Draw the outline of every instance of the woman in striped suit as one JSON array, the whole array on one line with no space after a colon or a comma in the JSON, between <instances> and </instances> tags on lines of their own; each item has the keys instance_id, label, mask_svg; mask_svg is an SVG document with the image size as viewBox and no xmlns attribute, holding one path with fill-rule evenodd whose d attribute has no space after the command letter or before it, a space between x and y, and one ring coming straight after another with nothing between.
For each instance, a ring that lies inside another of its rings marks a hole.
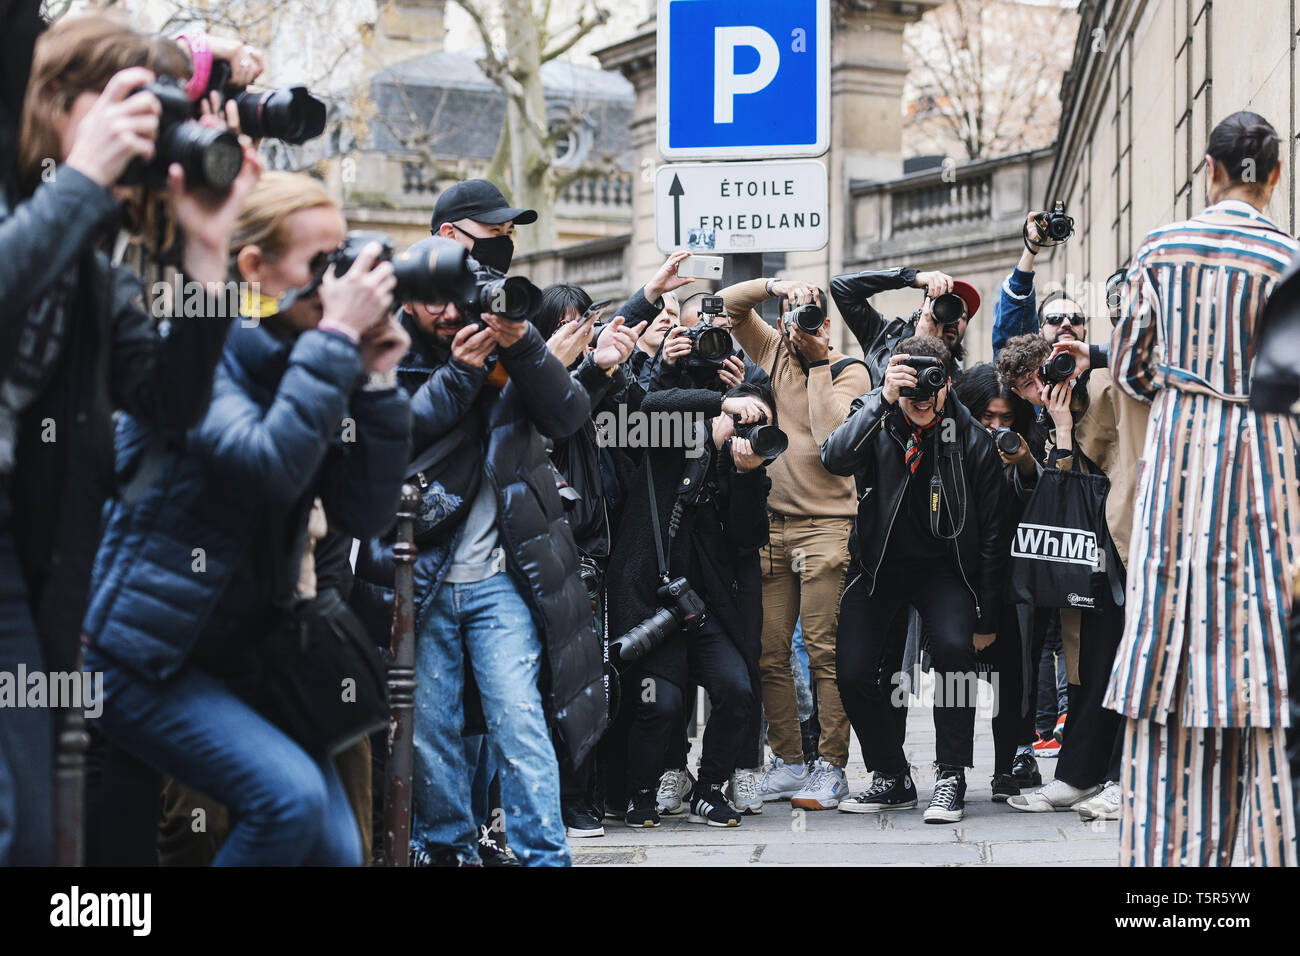
<instances>
[{"instance_id":1,"label":"woman in striped suit","mask_svg":"<svg viewBox=\"0 0 1300 956\"><path fill-rule=\"evenodd\" d=\"M1211 133L1206 156L1208 209L1193 219L1150 232L1129 269L1124 312L1112 340L1112 368L1119 387L1153 406L1137 486L1125 632L1104 703L1126 716L1120 863L1130 865L1229 865L1243 817L1245 853L1251 865L1296 865L1296 837L1283 735L1288 719L1286 625L1300 552L1300 506L1296 480L1300 432L1292 417L1256 413L1246 406L1260 315L1277 280L1300 246L1261 214L1280 178L1279 139L1271 124L1253 112L1235 112Z\"/></svg>"}]
</instances>

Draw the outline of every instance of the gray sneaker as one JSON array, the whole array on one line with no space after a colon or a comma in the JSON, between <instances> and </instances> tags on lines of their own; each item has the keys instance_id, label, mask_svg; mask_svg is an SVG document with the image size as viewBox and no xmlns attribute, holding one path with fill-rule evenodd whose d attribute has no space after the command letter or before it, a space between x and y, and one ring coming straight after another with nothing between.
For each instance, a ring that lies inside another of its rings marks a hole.
<instances>
[{"instance_id":1,"label":"gray sneaker","mask_svg":"<svg viewBox=\"0 0 1300 956\"><path fill-rule=\"evenodd\" d=\"M786 764L781 758L773 756L766 768L759 782L759 792L763 803L790 799L801 792L810 777L810 772L807 766L801 763L795 764Z\"/></svg>"},{"instance_id":2,"label":"gray sneaker","mask_svg":"<svg viewBox=\"0 0 1300 956\"><path fill-rule=\"evenodd\" d=\"M753 815L762 813L763 805L763 800L759 790L759 771L738 769L731 774L729 782L729 794L732 805L743 814Z\"/></svg>"},{"instance_id":3,"label":"gray sneaker","mask_svg":"<svg viewBox=\"0 0 1300 956\"><path fill-rule=\"evenodd\" d=\"M689 808L684 800L693 790L695 782L687 769L667 770L662 774L656 797L656 808L660 815L676 815L686 812Z\"/></svg>"},{"instance_id":4,"label":"gray sneaker","mask_svg":"<svg viewBox=\"0 0 1300 956\"><path fill-rule=\"evenodd\" d=\"M829 764L825 759L819 757L813 766L810 778L798 794L791 798L791 807L809 810L824 810L835 809L841 801L849 796L849 790L843 768Z\"/></svg>"}]
</instances>

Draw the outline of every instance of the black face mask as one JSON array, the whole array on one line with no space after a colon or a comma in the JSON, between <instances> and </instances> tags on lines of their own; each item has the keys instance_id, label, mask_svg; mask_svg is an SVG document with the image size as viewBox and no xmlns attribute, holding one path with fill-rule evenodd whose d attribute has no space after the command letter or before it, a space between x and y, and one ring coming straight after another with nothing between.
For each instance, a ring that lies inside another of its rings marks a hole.
<instances>
[{"instance_id":1,"label":"black face mask","mask_svg":"<svg viewBox=\"0 0 1300 956\"><path fill-rule=\"evenodd\" d=\"M471 252L472 257L482 265L497 272L504 274L509 270L513 258L514 246L513 240L509 236L475 237L459 227L454 228L474 240Z\"/></svg>"}]
</instances>

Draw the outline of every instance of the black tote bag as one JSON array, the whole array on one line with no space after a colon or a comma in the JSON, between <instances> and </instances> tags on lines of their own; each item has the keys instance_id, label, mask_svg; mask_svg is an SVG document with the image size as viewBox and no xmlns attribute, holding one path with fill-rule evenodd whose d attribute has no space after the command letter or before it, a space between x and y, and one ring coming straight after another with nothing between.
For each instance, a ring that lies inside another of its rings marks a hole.
<instances>
[{"instance_id":1,"label":"black tote bag","mask_svg":"<svg viewBox=\"0 0 1300 956\"><path fill-rule=\"evenodd\" d=\"M1110 481L1103 475L1047 468L1039 475L1038 482L1011 540L1010 566L1013 601L1036 607L1096 609L1110 584L1107 577L1113 553L1105 518L1105 505Z\"/></svg>"}]
</instances>

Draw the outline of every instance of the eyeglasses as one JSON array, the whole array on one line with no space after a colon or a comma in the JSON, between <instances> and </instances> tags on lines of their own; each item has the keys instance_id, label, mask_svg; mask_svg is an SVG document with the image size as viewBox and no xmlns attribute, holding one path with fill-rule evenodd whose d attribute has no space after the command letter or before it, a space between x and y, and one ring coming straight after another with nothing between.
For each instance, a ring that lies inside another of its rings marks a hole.
<instances>
[{"instance_id":1,"label":"eyeglasses","mask_svg":"<svg viewBox=\"0 0 1300 956\"><path fill-rule=\"evenodd\" d=\"M1082 312L1067 312L1050 315L1045 315L1042 320L1044 325L1059 325L1065 322L1075 326L1082 326L1086 323L1086 318Z\"/></svg>"}]
</instances>

